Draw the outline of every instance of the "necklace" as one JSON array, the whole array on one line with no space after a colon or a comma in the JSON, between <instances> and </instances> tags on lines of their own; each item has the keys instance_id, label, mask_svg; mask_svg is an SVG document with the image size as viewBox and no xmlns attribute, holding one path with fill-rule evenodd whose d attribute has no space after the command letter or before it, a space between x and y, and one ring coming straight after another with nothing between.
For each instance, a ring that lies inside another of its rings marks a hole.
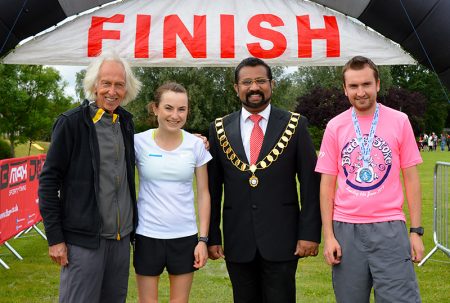
<instances>
[{"instance_id":1,"label":"necklace","mask_svg":"<svg viewBox=\"0 0 450 303\"><path fill-rule=\"evenodd\" d=\"M230 162L238 169L243 172L249 171L251 175L249 179L249 183L252 188L257 187L259 183L259 179L255 174L257 170L262 170L268 168L272 163L276 162L278 158L283 152L286 147L287 147L290 140L294 134L300 118L300 114L291 112L291 116L285 130L278 141L270 152L261 160L257 163L251 165L241 160L234 151L229 142L223 124L223 117L215 119L215 126L218 139L223 151Z\"/></svg>"}]
</instances>

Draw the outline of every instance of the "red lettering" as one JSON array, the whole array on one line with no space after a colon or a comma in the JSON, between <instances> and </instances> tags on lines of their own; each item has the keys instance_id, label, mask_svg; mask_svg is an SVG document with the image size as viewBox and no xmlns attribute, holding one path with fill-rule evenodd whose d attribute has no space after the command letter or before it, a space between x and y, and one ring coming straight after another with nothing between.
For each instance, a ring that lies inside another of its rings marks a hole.
<instances>
[{"instance_id":1,"label":"red lettering","mask_svg":"<svg viewBox=\"0 0 450 303\"><path fill-rule=\"evenodd\" d=\"M165 17L164 22L163 52L163 58L176 58L177 47L176 49L177 36L179 37L193 58L206 58L206 16L194 16L194 25L193 36L190 33L177 15L170 15Z\"/></svg>"},{"instance_id":2,"label":"red lettering","mask_svg":"<svg viewBox=\"0 0 450 303\"><path fill-rule=\"evenodd\" d=\"M221 58L235 58L235 36L234 19L234 15L220 15L221 38L221 43L220 45L221 49Z\"/></svg>"},{"instance_id":3,"label":"red lettering","mask_svg":"<svg viewBox=\"0 0 450 303\"><path fill-rule=\"evenodd\" d=\"M273 47L268 50L263 49L260 43L248 43L247 47L250 53L254 56L260 58L269 59L278 57L282 55L286 49L287 43L285 36L281 33L274 30L261 27L261 22L268 22L272 27L283 26L284 24L283 20L276 15L268 14L261 14L253 16L248 23L248 27L249 33L258 38L259 38L273 42Z\"/></svg>"},{"instance_id":4,"label":"red lettering","mask_svg":"<svg viewBox=\"0 0 450 303\"><path fill-rule=\"evenodd\" d=\"M136 22L136 28L135 51L135 58L149 58L149 41L151 21L151 15L142 15L138 14Z\"/></svg>"},{"instance_id":5,"label":"red lettering","mask_svg":"<svg viewBox=\"0 0 450 303\"><path fill-rule=\"evenodd\" d=\"M120 31L116 30L104 30L103 27L104 23L108 22L111 23L123 23L125 16L122 14L117 14L109 18L93 16L89 30L88 37L88 57L93 57L97 56L101 53L102 49L102 41L105 39L111 39L120 40Z\"/></svg>"},{"instance_id":6,"label":"red lettering","mask_svg":"<svg viewBox=\"0 0 450 303\"><path fill-rule=\"evenodd\" d=\"M325 28L321 29L311 29L309 15L302 16L297 16L298 44L298 58L312 58L312 39L325 39L327 47L326 56L329 57L340 57L340 41L339 30L335 16L323 16L325 24Z\"/></svg>"}]
</instances>

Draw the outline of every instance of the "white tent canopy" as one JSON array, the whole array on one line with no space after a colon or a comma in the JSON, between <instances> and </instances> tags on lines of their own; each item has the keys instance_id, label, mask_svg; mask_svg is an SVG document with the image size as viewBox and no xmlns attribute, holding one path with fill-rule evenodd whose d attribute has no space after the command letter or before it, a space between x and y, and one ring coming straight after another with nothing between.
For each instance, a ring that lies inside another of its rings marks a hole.
<instances>
[{"instance_id":1,"label":"white tent canopy","mask_svg":"<svg viewBox=\"0 0 450 303\"><path fill-rule=\"evenodd\" d=\"M126 59L134 66L231 66L250 56L262 58L271 64L293 66L343 65L350 58L356 55L368 56L377 64L414 64L414 60L396 44L358 22L330 9L310 2L285 0L281 1L259 0L237 0L221 1L199 0L190 1L180 0L128 0L109 5L79 17L25 43L8 54L3 61L12 64L77 65L87 65L91 59L106 50L113 50Z\"/></svg>"}]
</instances>

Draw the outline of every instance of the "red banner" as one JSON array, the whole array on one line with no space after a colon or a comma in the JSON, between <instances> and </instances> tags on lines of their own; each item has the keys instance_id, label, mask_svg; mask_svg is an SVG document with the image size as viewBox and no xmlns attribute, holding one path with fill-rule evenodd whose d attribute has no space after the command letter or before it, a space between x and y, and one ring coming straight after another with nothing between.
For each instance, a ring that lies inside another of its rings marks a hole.
<instances>
[{"instance_id":1,"label":"red banner","mask_svg":"<svg viewBox=\"0 0 450 303\"><path fill-rule=\"evenodd\" d=\"M38 201L38 177L46 157L46 155L40 155L21 158L6 159L0 161L0 245L20 232L37 223L42 220L39 210Z\"/></svg>"}]
</instances>

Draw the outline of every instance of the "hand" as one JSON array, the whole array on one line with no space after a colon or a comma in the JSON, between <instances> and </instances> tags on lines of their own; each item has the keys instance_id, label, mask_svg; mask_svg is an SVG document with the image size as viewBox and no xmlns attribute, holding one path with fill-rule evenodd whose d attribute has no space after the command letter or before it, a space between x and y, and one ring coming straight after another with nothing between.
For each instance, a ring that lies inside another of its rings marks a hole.
<instances>
[{"instance_id":1,"label":"hand","mask_svg":"<svg viewBox=\"0 0 450 303\"><path fill-rule=\"evenodd\" d=\"M341 262L342 252L340 245L334 236L333 238L326 240L324 244L324 256L325 260L328 265L336 265L340 263Z\"/></svg>"},{"instance_id":2,"label":"hand","mask_svg":"<svg viewBox=\"0 0 450 303\"><path fill-rule=\"evenodd\" d=\"M67 248L66 244L63 242L58 244L50 246L49 247L49 255L52 260L56 263L62 266L67 266L68 264Z\"/></svg>"},{"instance_id":3,"label":"hand","mask_svg":"<svg viewBox=\"0 0 450 303\"><path fill-rule=\"evenodd\" d=\"M207 246L205 242L199 241L194 251L194 264L193 266L198 269L202 267L207 264L206 263L208 258L208 251Z\"/></svg>"},{"instance_id":4,"label":"hand","mask_svg":"<svg viewBox=\"0 0 450 303\"><path fill-rule=\"evenodd\" d=\"M418 263L423 259L424 253L424 247L422 239L418 234L414 233L410 233L411 254L411 259L414 263Z\"/></svg>"},{"instance_id":5,"label":"hand","mask_svg":"<svg viewBox=\"0 0 450 303\"><path fill-rule=\"evenodd\" d=\"M209 258L213 260L216 260L220 258L224 258L225 257L223 251L222 246L220 245L212 245L214 246L209 246L208 249Z\"/></svg>"},{"instance_id":6,"label":"hand","mask_svg":"<svg viewBox=\"0 0 450 303\"><path fill-rule=\"evenodd\" d=\"M209 142L206 137L200 134L196 133L194 135L201 139L202 139L203 142L206 150L209 150L210 148Z\"/></svg>"},{"instance_id":7,"label":"hand","mask_svg":"<svg viewBox=\"0 0 450 303\"><path fill-rule=\"evenodd\" d=\"M315 242L311 241L302 240L298 240L296 248L296 250L293 255L297 255L300 257L317 256L318 252L318 248L319 244Z\"/></svg>"}]
</instances>

